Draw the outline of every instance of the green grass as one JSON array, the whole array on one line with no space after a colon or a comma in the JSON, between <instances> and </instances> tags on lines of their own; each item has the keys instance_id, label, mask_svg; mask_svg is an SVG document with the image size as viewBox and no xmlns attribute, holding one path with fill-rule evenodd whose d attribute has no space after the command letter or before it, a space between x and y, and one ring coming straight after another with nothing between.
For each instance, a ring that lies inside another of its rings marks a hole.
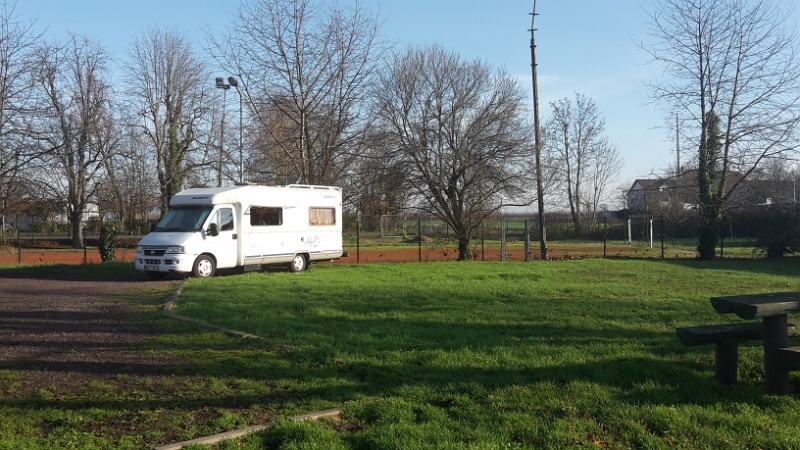
<instances>
[{"instance_id":1,"label":"green grass","mask_svg":"<svg viewBox=\"0 0 800 450\"><path fill-rule=\"evenodd\" d=\"M61 367L47 361L48 343L42 343L42 360L0 362L0 449L91 449L104 448L135 449L148 448L243 427L253 423L265 421L279 401L280 391L261 381L237 377L219 377L205 371L193 361L215 362L223 366L229 358L249 358L264 352L251 343L204 331L184 323L164 318L160 313L167 297L175 290L174 286L123 292L110 296L110 300L133 305L130 321L156 326L159 336L141 345L142 361L130 364L88 364L87 368ZM3 339L15 339L4 330ZM82 342L76 341L76 349L82 349ZM22 267L15 275L24 275Z\"/></svg>"},{"instance_id":2,"label":"green grass","mask_svg":"<svg viewBox=\"0 0 800 450\"><path fill-rule=\"evenodd\" d=\"M704 263L691 260L591 260L553 262L381 264L356 266L313 266L309 273L267 272L188 281L174 312L265 337L264 341L240 340L164 318L158 313L171 289L163 288L118 294L112 299L135 306L133 320L154 325L160 333L139 346L148 357L141 367L152 374L128 375L123 367L76 382L23 365L0 364L0 448L148 448L270 421L276 424L271 430L217 445L225 449L251 449L586 448L783 449L800 448L800 399L794 396L779 397L764 395L761 351L757 343L741 346L739 385L725 388L713 380L713 346L686 349L675 338L674 327L737 320L714 313L708 300L710 296L800 289L800 261L735 260ZM315 423L293 423L282 418L344 405L343 418Z\"/></svg>"},{"instance_id":3,"label":"green grass","mask_svg":"<svg viewBox=\"0 0 800 450\"><path fill-rule=\"evenodd\" d=\"M646 241L635 240L630 244L623 240L610 240L606 243L609 257L636 258L646 259L661 258L661 237L656 236L651 249ZM548 241L548 247L559 259L562 255L601 257L603 252L603 241L570 239L568 240ZM724 239L721 247L717 247L717 255L726 258L765 258L766 252L754 247L756 241L746 238ZM360 251L384 251L416 249L419 245L411 234L408 238L396 237L385 238L360 236ZM695 238L683 238L679 239L664 239L664 258L694 259L697 255L697 242ZM423 250L457 249L458 243L455 239L437 238L420 245ZM500 250L501 242L497 239L485 239L482 244L480 237L472 239L470 246L479 260L481 247L489 250ZM524 246L524 240L519 234L508 237L506 245L509 250L521 250ZM343 247L351 253L355 254L357 246L356 236L344 235L343 240ZM536 236L531 235L531 251L538 255L539 244Z\"/></svg>"},{"instance_id":4,"label":"green grass","mask_svg":"<svg viewBox=\"0 0 800 450\"><path fill-rule=\"evenodd\" d=\"M50 264L44 263L30 264L26 263L20 264L0 264L0 278L20 277L29 278L62 279L98 280L121 279L145 279L144 275L135 269L133 262L129 261L111 261L97 264Z\"/></svg>"},{"instance_id":5,"label":"green grass","mask_svg":"<svg viewBox=\"0 0 800 450\"><path fill-rule=\"evenodd\" d=\"M754 344L741 348L740 385L732 388L718 385L713 379L713 347L684 349L674 335L674 327L736 320L715 314L708 301L709 296L799 289L798 261L770 262L621 261L589 260L534 264L453 263L318 267L301 277L283 272L194 281L185 289L176 312L282 342L261 356L233 355L223 367L216 360L201 369L222 378L242 377L280 386L294 393L288 408L279 408L286 415L345 405L344 421L318 424L279 423L276 428L244 440L245 448L323 448L328 444L343 448L581 448L592 445L607 448L799 448L800 438L796 432L800 403L795 397L764 396L760 348ZM237 448L238 442L220 448Z\"/></svg>"}]
</instances>

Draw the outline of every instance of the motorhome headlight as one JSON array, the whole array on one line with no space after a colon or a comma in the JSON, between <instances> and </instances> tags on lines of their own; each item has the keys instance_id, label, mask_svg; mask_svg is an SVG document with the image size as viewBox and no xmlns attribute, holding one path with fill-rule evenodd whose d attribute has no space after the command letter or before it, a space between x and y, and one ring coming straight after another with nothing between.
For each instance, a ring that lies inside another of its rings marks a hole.
<instances>
[{"instance_id":1,"label":"motorhome headlight","mask_svg":"<svg viewBox=\"0 0 800 450\"><path fill-rule=\"evenodd\" d=\"M184 246L172 246L168 247L165 253L170 254L181 254L185 253L185 251Z\"/></svg>"},{"instance_id":2,"label":"motorhome headlight","mask_svg":"<svg viewBox=\"0 0 800 450\"><path fill-rule=\"evenodd\" d=\"M143 254L143 250L142 246L138 245L137 245L135 250L136 254Z\"/></svg>"}]
</instances>

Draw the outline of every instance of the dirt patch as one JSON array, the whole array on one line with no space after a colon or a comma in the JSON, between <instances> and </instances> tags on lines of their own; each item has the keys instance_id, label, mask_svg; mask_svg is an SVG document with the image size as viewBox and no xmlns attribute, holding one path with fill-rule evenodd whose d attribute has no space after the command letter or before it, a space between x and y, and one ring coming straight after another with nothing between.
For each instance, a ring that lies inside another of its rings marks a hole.
<instances>
[{"instance_id":1,"label":"dirt patch","mask_svg":"<svg viewBox=\"0 0 800 450\"><path fill-rule=\"evenodd\" d=\"M335 261L333 263L345 264L366 263L395 262L399 263L410 262L457 261L460 252L455 248L429 249L411 249L380 251L362 250L359 255L354 251L350 250L348 256ZM599 246L576 246L569 248L549 249L549 258L555 260L589 258L599 258L603 256L603 248ZM473 248L473 258L478 261L501 261L501 252L497 249L487 249ZM637 249L629 246L608 246L605 253L610 257L629 256L637 256ZM525 261L525 251L520 248L506 250L506 261ZM539 259L538 242L536 247L532 246L530 257L531 260Z\"/></svg>"},{"instance_id":2,"label":"dirt patch","mask_svg":"<svg viewBox=\"0 0 800 450\"><path fill-rule=\"evenodd\" d=\"M360 255L353 249L346 249L349 253L347 257L340 258L333 263L346 264L392 262L396 263L411 262L457 261L458 257L458 248L421 249L411 247L407 249L395 250L361 250ZM69 264L102 263L99 253L93 251L85 254L82 250L22 249L22 263L56 263ZM550 248L549 257L554 260L588 258L598 258L603 256L603 246L576 246L566 248ZM644 258L660 256L660 249L648 249L632 246L608 246L605 253L610 257L635 257ZM497 249L488 249L482 250L476 246L473 250L474 260L501 261L501 252ZM0 264L12 264L18 262L16 250L12 248L0 252ZM519 248L507 249L506 261L524 261L525 257L524 249ZM134 262L135 251L130 249L117 249L116 260ZM539 259L538 242L531 245L531 259ZM669 256L692 258L695 254L683 252L679 255L672 251Z\"/></svg>"},{"instance_id":3,"label":"dirt patch","mask_svg":"<svg viewBox=\"0 0 800 450\"><path fill-rule=\"evenodd\" d=\"M126 290L141 289L174 284L179 281L110 281L106 282L3 278L0 283L0 367L31 371L24 383L32 388L44 385L84 385L90 380L122 374L137 375L151 375L164 372L173 362L137 349L136 344L156 334L155 328L145 321L131 321L132 306L123 302L108 300L108 296ZM23 390L16 390L15 395L26 396Z\"/></svg>"},{"instance_id":4,"label":"dirt patch","mask_svg":"<svg viewBox=\"0 0 800 450\"><path fill-rule=\"evenodd\" d=\"M21 263L48 263L71 264L94 263L101 263L102 261L99 252L93 251L84 253L82 250L46 248L48 249L23 249ZM17 249L5 247L4 251L0 249L0 264L14 264L19 262ZM117 261L134 261L135 250L118 249L116 255Z\"/></svg>"}]
</instances>

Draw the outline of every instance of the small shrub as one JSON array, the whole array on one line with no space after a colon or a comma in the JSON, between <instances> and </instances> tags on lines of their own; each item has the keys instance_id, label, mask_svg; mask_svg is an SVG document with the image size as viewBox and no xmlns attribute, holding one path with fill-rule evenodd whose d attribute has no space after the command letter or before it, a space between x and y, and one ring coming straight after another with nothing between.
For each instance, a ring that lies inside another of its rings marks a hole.
<instances>
[{"instance_id":1,"label":"small shrub","mask_svg":"<svg viewBox=\"0 0 800 450\"><path fill-rule=\"evenodd\" d=\"M785 255L800 252L800 226L791 211L787 211L775 209L771 209L763 212L761 216L763 221L759 230L757 238L756 247L765 250L769 259L776 259L784 257Z\"/></svg>"},{"instance_id":2,"label":"small shrub","mask_svg":"<svg viewBox=\"0 0 800 450\"><path fill-rule=\"evenodd\" d=\"M102 261L104 262L109 261L115 261L116 257L116 252L117 230L116 226L113 222L105 221L101 227L99 238L98 247Z\"/></svg>"}]
</instances>

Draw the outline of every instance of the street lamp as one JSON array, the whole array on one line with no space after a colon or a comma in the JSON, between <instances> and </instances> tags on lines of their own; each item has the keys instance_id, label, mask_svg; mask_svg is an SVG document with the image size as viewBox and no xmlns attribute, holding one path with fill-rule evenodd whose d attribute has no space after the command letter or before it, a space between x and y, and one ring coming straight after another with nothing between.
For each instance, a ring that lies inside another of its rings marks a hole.
<instances>
[{"instance_id":1,"label":"street lamp","mask_svg":"<svg viewBox=\"0 0 800 450\"><path fill-rule=\"evenodd\" d=\"M215 82L216 88L223 89L223 106L221 128L221 139L219 156L218 175L218 186L221 187L222 185L223 157L224 151L224 131L225 121L226 99L226 95L227 91L230 87L230 85L225 83L223 77L216 77Z\"/></svg>"},{"instance_id":2,"label":"street lamp","mask_svg":"<svg viewBox=\"0 0 800 450\"><path fill-rule=\"evenodd\" d=\"M239 88L238 80L235 77L231 76L227 78L229 85L235 87L239 98L239 182L243 184L243 114L243 106L242 108L243 101L240 89Z\"/></svg>"}]
</instances>

